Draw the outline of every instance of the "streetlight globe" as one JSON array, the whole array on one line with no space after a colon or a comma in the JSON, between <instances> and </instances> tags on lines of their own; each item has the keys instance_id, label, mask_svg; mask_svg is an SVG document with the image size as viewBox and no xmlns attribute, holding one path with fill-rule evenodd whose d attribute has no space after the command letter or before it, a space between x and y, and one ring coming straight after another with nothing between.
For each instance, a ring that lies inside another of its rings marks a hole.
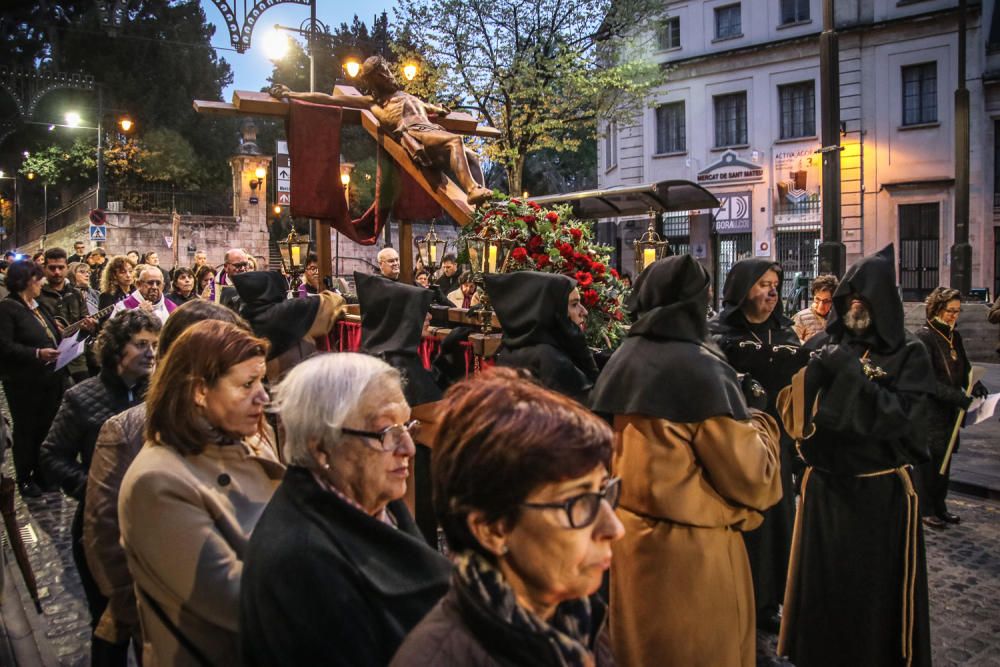
<instances>
[{"instance_id":1,"label":"streetlight globe","mask_svg":"<svg viewBox=\"0 0 1000 667\"><path fill-rule=\"evenodd\" d=\"M403 72L405 77L408 81L412 81L415 77L418 71L418 66L414 63L410 62L405 64L403 68Z\"/></svg>"},{"instance_id":2,"label":"streetlight globe","mask_svg":"<svg viewBox=\"0 0 1000 667\"><path fill-rule=\"evenodd\" d=\"M266 55L271 60L279 60L285 57L289 50L289 41L288 37L276 28L273 28L265 33L263 42Z\"/></svg>"},{"instance_id":3,"label":"streetlight globe","mask_svg":"<svg viewBox=\"0 0 1000 667\"><path fill-rule=\"evenodd\" d=\"M119 120L119 125L123 132L129 132L132 128L134 124L132 120L128 118L123 118Z\"/></svg>"},{"instance_id":4,"label":"streetlight globe","mask_svg":"<svg viewBox=\"0 0 1000 667\"><path fill-rule=\"evenodd\" d=\"M263 180L266 175L266 169L263 167L258 167L255 171L255 175L258 180Z\"/></svg>"},{"instance_id":5,"label":"streetlight globe","mask_svg":"<svg viewBox=\"0 0 1000 667\"><path fill-rule=\"evenodd\" d=\"M282 212L282 208L281 205L276 204L275 206L274 204L273 210L274 214L280 216Z\"/></svg>"},{"instance_id":6,"label":"streetlight globe","mask_svg":"<svg viewBox=\"0 0 1000 667\"><path fill-rule=\"evenodd\" d=\"M350 174L346 172L342 172L340 177L341 183L345 186L349 185L351 178Z\"/></svg>"},{"instance_id":7,"label":"streetlight globe","mask_svg":"<svg viewBox=\"0 0 1000 667\"><path fill-rule=\"evenodd\" d=\"M36 175L34 172L28 172L26 175L27 179L30 180L34 180L34 179Z\"/></svg>"},{"instance_id":8,"label":"streetlight globe","mask_svg":"<svg viewBox=\"0 0 1000 667\"><path fill-rule=\"evenodd\" d=\"M347 74L350 78L354 78L360 73L361 65L356 58L350 58L344 62L344 69Z\"/></svg>"},{"instance_id":9,"label":"streetlight globe","mask_svg":"<svg viewBox=\"0 0 1000 667\"><path fill-rule=\"evenodd\" d=\"M79 113L75 111L68 111L64 117L67 125L71 127L76 127L80 125L81 121L81 117Z\"/></svg>"},{"instance_id":10,"label":"streetlight globe","mask_svg":"<svg viewBox=\"0 0 1000 667\"><path fill-rule=\"evenodd\" d=\"M0 178L4 178L5 174L6 173L2 170L0 170Z\"/></svg>"}]
</instances>

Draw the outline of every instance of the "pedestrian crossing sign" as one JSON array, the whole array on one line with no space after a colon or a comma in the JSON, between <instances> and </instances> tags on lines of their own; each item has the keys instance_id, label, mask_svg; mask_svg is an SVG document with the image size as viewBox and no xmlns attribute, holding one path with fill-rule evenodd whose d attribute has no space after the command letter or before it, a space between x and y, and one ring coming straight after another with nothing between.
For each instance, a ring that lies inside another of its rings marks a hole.
<instances>
[{"instance_id":1,"label":"pedestrian crossing sign","mask_svg":"<svg viewBox=\"0 0 1000 667\"><path fill-rule=\"evenodd\" d=\"M104 225L99 225L89 224L89 235L90 241L107 241L107 227Z\"/></svg>"}]
</instances>

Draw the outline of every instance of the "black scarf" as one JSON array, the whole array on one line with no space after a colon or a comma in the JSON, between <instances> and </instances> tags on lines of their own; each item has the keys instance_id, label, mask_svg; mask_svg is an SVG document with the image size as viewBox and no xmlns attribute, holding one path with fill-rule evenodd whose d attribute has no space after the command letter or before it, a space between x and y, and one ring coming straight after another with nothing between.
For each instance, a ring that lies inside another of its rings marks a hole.
<instances>
[{"instance_id":1,"label":"black scarf","mask_svg":"<svg viewBox=\"0 0 1000 667\"><path fill-rule=\"evenodd\" d=\"M266 359L270 360L280 356L302 340L312 326L319 311L320 299L287 299L288 283L280 273L272 271L256 271L229 276L239 296L241 304L240 313L250 323L255 335L268 339L272 343Z\"/></svg>"},{"instance_id":2,"label":"black scarf","mask_svg":"<svg viewBox=\"0 0 1000 667\"><path fill-rule=\"evenodd\" d=\"M610 415L638 414L683 423L700 422L712 417L726 415L738 420L750 418L736 375L719 349L707 339L706 311L710 281L707 271L689 255L667 257L650 265L638 277L627 305L634 322L628 336L606 365L592 392L591 407L597 412Z\"/></svg>"},{"instance_id":3,"label":"black scarf","mask_svg":"<svg viewBox=\"0 0 1000 667\"><path fill-rule=\"evenodd\" d=\"M568 600L559 605L550 621L543 620L519 604L513 591L504 578L501 572L483 557L473 552L464 552L457 557L455 577L459 603L465 616L489 623L499 623L505 626L506 635L520 635L536 639L541 638L560 659L559 665L592 667L595 662L589 647L593 631L591 602L588 598ZM544 656L534 654L518 664L553 664ZM504 652L517 653L517 647L508 646Z\"/></svg>"}]
</instances>

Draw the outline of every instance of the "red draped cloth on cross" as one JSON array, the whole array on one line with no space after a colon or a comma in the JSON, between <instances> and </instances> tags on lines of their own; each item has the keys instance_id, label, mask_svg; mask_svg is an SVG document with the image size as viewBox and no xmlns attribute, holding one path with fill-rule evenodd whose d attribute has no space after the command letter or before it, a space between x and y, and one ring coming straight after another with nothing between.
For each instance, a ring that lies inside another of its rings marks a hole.
<instances>
[{"instance_id":1,"label":"red draped cloth on cross","mask_svg":"<svg viewBox=\"0 0 1000 667\"><path fill-rule=\"evenodd\" d=\"M404 171L396 167L389 155L378 147L375 200L366 212L357 220L350 217L340 173L340 161L342 107L291 100L289 118L286 125L291 165L292 215L325 221L346 237L362 245L374 245L391 212L396 220L425 220L440 217L443 209Z\"/></svg>"}]
</instances>

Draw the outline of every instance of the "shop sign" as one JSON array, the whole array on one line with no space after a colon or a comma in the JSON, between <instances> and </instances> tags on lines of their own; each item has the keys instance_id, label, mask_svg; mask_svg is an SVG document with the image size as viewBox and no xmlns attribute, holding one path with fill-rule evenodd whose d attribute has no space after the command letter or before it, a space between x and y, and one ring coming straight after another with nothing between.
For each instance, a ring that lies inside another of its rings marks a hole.
<instances>
[{"instance_id":1,"label":"shop sign","mask_svg":"<svg viewBox=\"0 0 1000 667\"><path fill-rule=\"evenodd\" d=\"M752 190L732 193L715 193L721 205L718 209L713 209L714 230L719 234L732 234L752 232Z\"/></svg>"},{"instance_id":2,"label":"shop sign","mask_svg":"<svg viewBox=\"0 0 1000 667\"><path fill-rule=\"evenodd\" d=\"M757 164L740 159L734 151L729 150L724 153L718 161L708 166L697 174L697 183L704 185L723 184L737 182L759 181L763 179L763 168Z\"/></svg>"}]
</instances>

